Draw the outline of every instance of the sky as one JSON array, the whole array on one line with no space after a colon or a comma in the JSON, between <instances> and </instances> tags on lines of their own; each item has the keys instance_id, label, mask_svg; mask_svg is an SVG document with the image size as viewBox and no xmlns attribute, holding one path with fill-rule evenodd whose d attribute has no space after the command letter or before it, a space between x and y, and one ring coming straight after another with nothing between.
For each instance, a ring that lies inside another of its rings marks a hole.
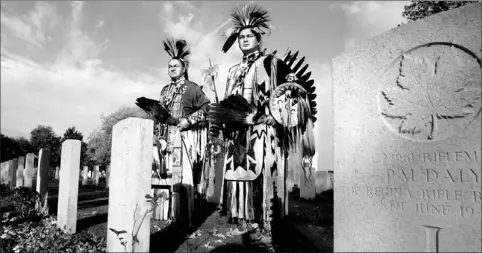
<instances>
[{"instance_id":1,"label":"sky","mask_svg":"<svg viewBox=\"0 0 482 253\"><path fill-rule=\"evenodd\" d=\"M257 3L269 12L274 29L269 36L264 37L263 46L269 51L277 50L280 57L287 49L298 50L301 56L305 56L317 88L318 119L315 125L316 149L318 153L318 170L333 170L333 130L331 60L348 48L387 31L406 21L402 16L403 7L410 2L392 1L365 1L353 2L331 1L259 1L241 2L135 1L50 1L46 2L12 1L1 1L1 133L13 137L22 136L29 138L32 130L39 125L51 126L58 135L62 135L67 128L74 126L87 138L101 123L100 115L108 115L124 105L134 106L135 99L142 96L158 99L160 90L168 81L167 68L168 56L163 49L162 40L168 37L184 38L191 48L189 76L192 81L201 84L201 69L209 66L209 61L220 66L216 85L219 96L223 97L228 68L241 60L241 53L235 44L227 54L220 52L225 39L223 34L229 26L229 14L232 9L243 4Z\"/></svg>"}]
</instances>

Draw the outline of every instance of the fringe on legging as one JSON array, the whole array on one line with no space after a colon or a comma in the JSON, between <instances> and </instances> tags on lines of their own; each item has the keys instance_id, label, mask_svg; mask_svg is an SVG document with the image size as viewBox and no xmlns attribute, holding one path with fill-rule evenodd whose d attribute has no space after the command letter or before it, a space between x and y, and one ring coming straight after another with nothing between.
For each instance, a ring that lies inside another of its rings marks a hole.
<instances>
[{"instance_id":1,"label":"fringe on legging","mask_svg":"<svg viewBox=\"0 0 482 253\"><path fill-rule=\"evenodd\" d=\"M233 218L243 219L248 222L261 221L262 213L262 183L263 177L261 174L255 181L239 181L225 180L225 194L223 194L224 202L225 204L223 209L225 210L228 217Z\"/></svg>"}]
</instances>

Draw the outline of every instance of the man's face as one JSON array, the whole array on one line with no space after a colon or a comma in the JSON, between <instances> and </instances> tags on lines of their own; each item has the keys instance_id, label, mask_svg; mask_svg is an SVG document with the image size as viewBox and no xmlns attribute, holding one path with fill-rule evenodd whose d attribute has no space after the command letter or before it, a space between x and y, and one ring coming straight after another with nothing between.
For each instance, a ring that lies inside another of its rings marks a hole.
<instances>
[{"instance_id":1,"label":"man's face","mask_svg":"<svg viewBox=\"0 0 482 253\"><path fill-rule=\"evenodd\" d=\"M168 73L171 78L176 79L180 78L184 74L185 70L185 68L180 60L176 59L171 59L168 64Z\"/></svg>"},{"instance_id":2,"label":"man's face","mask_svg":"<svg viewBox=\"0 0 482 253\"><path fill-rule=\"evenodd\" d=\"M255 50L259 49L259 42L256 37L254 33L249 29L244 29L239 33L238 38L238 43L240 48L244 54L248 54L255 51Z\"/></svg>"}]
</instances>

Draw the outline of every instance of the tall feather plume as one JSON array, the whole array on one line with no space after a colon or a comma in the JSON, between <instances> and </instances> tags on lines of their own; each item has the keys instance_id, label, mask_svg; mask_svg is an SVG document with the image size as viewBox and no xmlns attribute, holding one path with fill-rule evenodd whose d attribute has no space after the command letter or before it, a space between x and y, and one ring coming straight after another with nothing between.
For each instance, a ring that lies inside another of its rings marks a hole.
<instances>
[{"instance_id":1,"label":"tall feather plume","mask_svg":"<svg viewBox=\"0 0 482 253\"><path fill-rule=\"evenodd\" d=\"M223 46L222 50L225 54L229 50L236 40L240 32L245 28L251 28L262 35L263 35L275 28L269 24L270 18L268 12L258 5L254 4L252 5L245 5L241 7L236 7L231 13L232 27L228 28L227 33L226 31L225 35L227 39Z\"/></svg>"},{"instance_id":2,"label":"tall feather plume","mask_svg":"<svg viewBox=\"0 0 482 253\"><path fill-rule=\"evenodd\" d=\"M175 58L180 60L184 62L187 67L189 63L186 57L190 55L190 50L185 40L179 40L171 38L169 38L163 41L164 47L164 49L168 54L171 58Z\"/></svg>"}]
</instances>

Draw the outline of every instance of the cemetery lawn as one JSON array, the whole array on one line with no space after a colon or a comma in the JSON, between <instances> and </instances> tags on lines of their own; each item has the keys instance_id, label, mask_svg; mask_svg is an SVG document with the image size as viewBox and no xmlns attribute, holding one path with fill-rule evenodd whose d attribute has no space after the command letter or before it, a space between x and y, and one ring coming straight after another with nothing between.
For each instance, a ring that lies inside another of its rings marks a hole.
<instances>
[{"instance_id":1,"label":"cemetery lawn","mask_svg":"<svg viewBox=\"0 0 482 253\"><path fill-rule=\"evenodd\" d=\"M151 220L151 252L165 251L170 252L283 252L291 251L310 252L333 252L333 202L332 195L320 196L315 200L308 201L290 196L290 215L273 228L272 236L264 233L255 227L244 229L233 224L228 223L226 217L219 215L214 204L203 207L204 212L199 214L197 225L189 229L164 221ZM9 232L5 229L9 224L14 229L30 221L33 226L42 227L44 232L53 233L51 241L58 244L77 243L72 249L93 249L97 252L106 250L107 221L108 207L108 191L101 180L99 187L85 186L79 186L77 232L73 239L59 232L53 232L55 227L55 219L51 219L34 215L27 221L18 219L15 224L0 222L0 236ZM48 202L51 216L56 218L58 187L58 182L52 180L49 184L49 197ZM0 240L0 252L19 252L22 247L18 247L18 239L14 240L15 235L9 235L10 240ZM51 249L41 241L46 239L38 238L38 250ZM4 214L6 203L2 197L0 208ZM24 251L26 246L22 244ZM9 207L11 212L13 207ZM30 236L34 236L30 231ZM26 250L31 252L36 250Z\"/></svg>"}]
</instances>

